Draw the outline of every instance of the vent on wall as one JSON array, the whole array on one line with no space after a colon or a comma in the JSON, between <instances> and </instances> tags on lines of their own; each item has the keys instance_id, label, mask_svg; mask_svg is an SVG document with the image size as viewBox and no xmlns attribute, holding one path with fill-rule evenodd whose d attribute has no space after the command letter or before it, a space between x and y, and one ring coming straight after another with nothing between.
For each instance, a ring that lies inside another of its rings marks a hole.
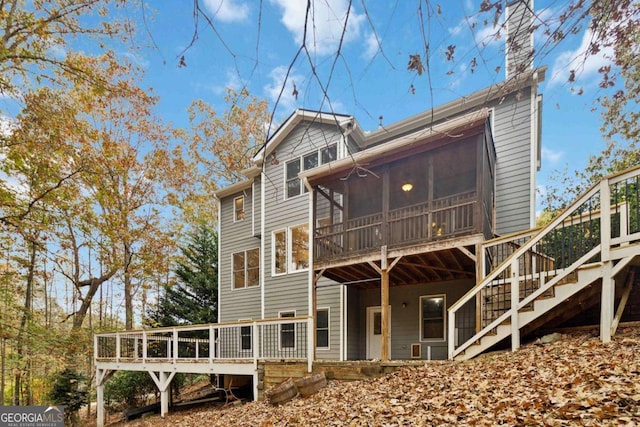
<instances>
[{"instance_id":1,"label":"vent on wall","mask_svg":"<svg viewBox=\"0 0 640 427\"><path fill-rule=\"evenodd\" d=\"M422 347L420 343L415 343L411 345L411 358L414 359L421 359L421 349Z\"/></svg>"}]
</instances>

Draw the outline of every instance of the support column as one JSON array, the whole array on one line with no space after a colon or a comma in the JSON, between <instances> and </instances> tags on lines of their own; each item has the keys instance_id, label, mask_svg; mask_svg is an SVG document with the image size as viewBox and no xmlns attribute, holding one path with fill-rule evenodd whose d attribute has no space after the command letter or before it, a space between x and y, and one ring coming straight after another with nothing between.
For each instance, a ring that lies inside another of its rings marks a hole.
<instances>
[{"instance_id":1,"label":"support column","mask_svg":"<svg viewBox=\"0 0 640 427\"><path fill-rule=\"evenodd\" d=\"M149 373L160 392L161 398L161 416L163 419L168 412L169 406L169 400L170 384L172 380L175 375L175 372L159 372L159 376L156 375L155 372L149 371Z\"/></svg>"},{"instance_id":2,"label":"support column","mask_svg":"<svg viewBox=\"0 0 640 427\"><path fill-rule=\"evenodd\" d=\"M97 427L104 427L104 421L105 423L104 414L104 384L99 380L103 375L103 370L98 368L96 374L96 394L97 400L96 398L97 414Z\"/></svg>"},{"instance_id":3,"label":"support column","mask_svg":"<svg viewBox=\"0 0 640 427\"><path fill-rule=\"evenodd\" d=\"M387 254L387 247L385 245L381 247L381 263L379 267L374 263L369 261L369 265L379 273L381 277L381 330L382 334L381 353L381 360L386 361L390 360L390 316L389 293L389 273L400 260L402 257L398 255L389 265Z\"/></svg>"},{"instance_id":4,"label":"support column","mask_svg":"<svg viewBox=\"0 0 640 427\"><path fill-rule=\"evenodd\" d=\"M609 183L608 179L603 179L600 184L600 203L601 207L600 228L600 232L601 260L603 264L602 271L601 305L600 328L600 338L603 343L607 343L611 341L611 330L613 322L615 298L615 282L612 275L613 264L611 260L610 252L611 246L611 199Z\"/></svg>"},{"instance_id":5,"label":"support column","mask_svg":"<svg viewBox=\"0 0 640 427\"><path fill-rule=\"evenodd\" d=\"M381 316L382 328L381 326L382 337L381 360L386 361L390 360L389 337L390 339L389 304L389 272L387 268L383 268L381 271ZM382 264L386 264L386 261Z\"/></svg>"},{"instance_id":6,"label":"support column","mask_svg":"<svg viewBox=\"0 0 640 427\"><path fill-rule=\"evenodd\" d=\"M601 303L600 336L600 338L603 343L607 343L611 341L613 320L614 316L615 292L615 281L612 276L612 261L605 261L603 267L602 280Z\"/></svg>"},{"instance_id":7,"label":"support column","mask_svg":"<svg viewBox=\"0 0 640 427\"><path fill-rule=\"evenodd\" d=\"M161 412L160 414L163 419L168 412L169 406L169 382L167 381L168 375L166 372L160 372L160 382L167 385L162 389L160 389L161 399Z\"/></svg>"},{"instance_id":8,"label":"support column","mask_svg":"<svg viewBox=\"0 0 640 427\"><path fill-rule=\"evenodd\" d=\"M96 405L97 427L104 427L105 423L104 404L104 384L113 372L105 369L96 368Z\"/></svg>"}]
</instances>

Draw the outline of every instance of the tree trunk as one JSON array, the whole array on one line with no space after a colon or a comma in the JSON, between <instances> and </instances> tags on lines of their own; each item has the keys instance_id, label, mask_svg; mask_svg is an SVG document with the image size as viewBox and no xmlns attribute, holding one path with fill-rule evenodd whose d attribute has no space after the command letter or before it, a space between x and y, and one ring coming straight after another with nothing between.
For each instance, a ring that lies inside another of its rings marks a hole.
<instances>
[{"instance_id":1,"label":"tree trunk","mask_svg":"<svg viewBox=\"0 0 640 427\"><path fill-rule=\"evenodd\" d=\"M124 286L125 308L125 330L133 330L133 289L132 280L130 272L130 266L133 256L130 244L128 242L124 242Z\"/></svg>"},{"instance_id":2,"label":"tree trunk","mask_svg":"<svg viewBox=\"0 0 640 427\"><path fill-rule=\"evenodd\" d=\"M118 269L115 268L110 271L96 278L95 277L84 280L76 284L77 289L88 286L88 290L82 299L82 303L79 309L74 313L73 328L74 330L78 330L82 327L84 320L89 312L91 307L92 300L99 289L101 289L102 284L114 276Z\"/></svg>"},{"instance_id":3,"label":"tree trunk","mask_svg":"<svg viewBox=\"0 0 640 427\"><path fill-rule=\"evenodd\" d=\"M29 240L29 251L28 270L25 293L25 301L19 329L16 341L16 350L18 362L18 368L15 374L14 395L14 405L20 405L21 399L20 395L22 387L22 363L24 360L25 353L24 338L31 315L33 286L35 271L35 263L37 254L35 241ZM25 391L27 396L31 396L30 385L28 380ZM27 372L29 368L28 363L23 366Z\"/></svg>"}]
</instances>

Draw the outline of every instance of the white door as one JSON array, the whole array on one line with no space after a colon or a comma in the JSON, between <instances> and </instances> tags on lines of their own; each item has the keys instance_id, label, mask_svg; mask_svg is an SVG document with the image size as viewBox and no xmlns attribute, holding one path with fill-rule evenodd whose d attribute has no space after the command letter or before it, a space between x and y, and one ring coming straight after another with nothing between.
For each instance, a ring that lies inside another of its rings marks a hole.
<instances>
[{"instance_id":1,"label":"white door","mask_svg":"<svg viewBox=\"0 0 640 427\"><path fill-rule=\"evenodd\" d=\"M381 359L382 335L382 321L381 306L376 307L367 307L367 320L366 359ZM388 323L390 326L390 319L391 309L389 306L389 316ZM389 327L389 345L390 343L390 329Z\"/></svg>"}]
</instances>

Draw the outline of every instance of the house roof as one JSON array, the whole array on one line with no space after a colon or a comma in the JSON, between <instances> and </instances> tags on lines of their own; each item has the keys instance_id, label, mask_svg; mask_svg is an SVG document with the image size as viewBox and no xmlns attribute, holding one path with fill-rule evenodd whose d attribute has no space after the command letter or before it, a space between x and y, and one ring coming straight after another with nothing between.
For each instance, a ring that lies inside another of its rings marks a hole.
<instances>
[{"instance_id":1,"label":"house roof","mask_svg":"<svg viewBox=\"0 0 640 427\"><path fill-rule=\"evenodd\" d=\"M361 147L371 147L348 158L341 160L346 164L353 165L353 159L365 152L362 156L369 158L372 148L380 144L385 146L382 151L388 150L390 144L395 144L399 141L406 141L405 136L414 135L420 133L425 137L424 130L426 126L433 129L439 129L440 124L431 127L432 123L442 122L446 126L456 120L444 121L450 117L469 117L469 115L458 116L465 111L478 110L488 102L504 97L525 87L534 86L544 81L547 67L543 66L529 72L521 73L507 80L456 99L440 106L436 107L373 131L365 133L352 115L336 114L304 109L297 109L285 120L262 148L252 158L255 167L248 170L261 170L264 161L299 123L306 120L311 122L340 125L350 121L351 125L349 136L353 141ZM215 193L218 198L227 196L250 186L255 175L252 175L249 180L229 186ZM312 177L322 173L327 174L326 169L336 161L322 167L303 172L300 177ZM423 129L416 133L415 129Z\"/></svg>"},{"instance_id":2,"label":"house roof","mask_svg":"<svg viewBox=\"0 0 640 427\"><path fill-rule=\"evenodd\" d=\"M240 172L249 179L232 184L224 188L214 192L214 196L219 199L237 193L246 189L250 188L256 176L260 175L261 169L257 167L251 167Z\"/></svg>"},{"instance_id":3,"label":"house roof","mask_svg":"<svg viewBox=\"0 0 640 427\"><path fill-rule=\"evenodd\" d=\"M309 170L303 171L298 174L299 177L314 181L324 177L353 170L354 166L366 164L375 159L385 157L392 153L402 152L438 140L449 137L467 136L463 131L475 128L484 123L489 115L488 108L482 108L432 126L425 127L384 144L380 144L356 153L349 157L342 158Z\"/></svg>"},{"instance_id":4,"label":"house roof","mask_svg":"<svg viewBox=\"0 0 640 427\"><path fill-rule=\"evenodd\" d=\"M301 122L306 120L312 122L330 124L340 126L341 123L351 120L353 128L352 134L359 144L364 140L364 135L352 116L341 114L336 114L310 110L302 109L296 109L276 131L262 148L254 155L253 160L254 164L261 166L265 158L270 155L291 131Z\"/></svg>"},{"instance_id":5,"label":"house roof","mask_svg":"<svg viewBox=\"0 0 640 427\"><path fill-rule=\"evenodd\" d=\"M547 67L543 66L529 72L520 73L512 78L472 93L431 109L422 112L366 134L366 145L371 146L411 131L426 124L434 123L470 110L480 108L488 102L502 98L525 87L534 86L544 81Z\"/></svg>"}]
</instances>

